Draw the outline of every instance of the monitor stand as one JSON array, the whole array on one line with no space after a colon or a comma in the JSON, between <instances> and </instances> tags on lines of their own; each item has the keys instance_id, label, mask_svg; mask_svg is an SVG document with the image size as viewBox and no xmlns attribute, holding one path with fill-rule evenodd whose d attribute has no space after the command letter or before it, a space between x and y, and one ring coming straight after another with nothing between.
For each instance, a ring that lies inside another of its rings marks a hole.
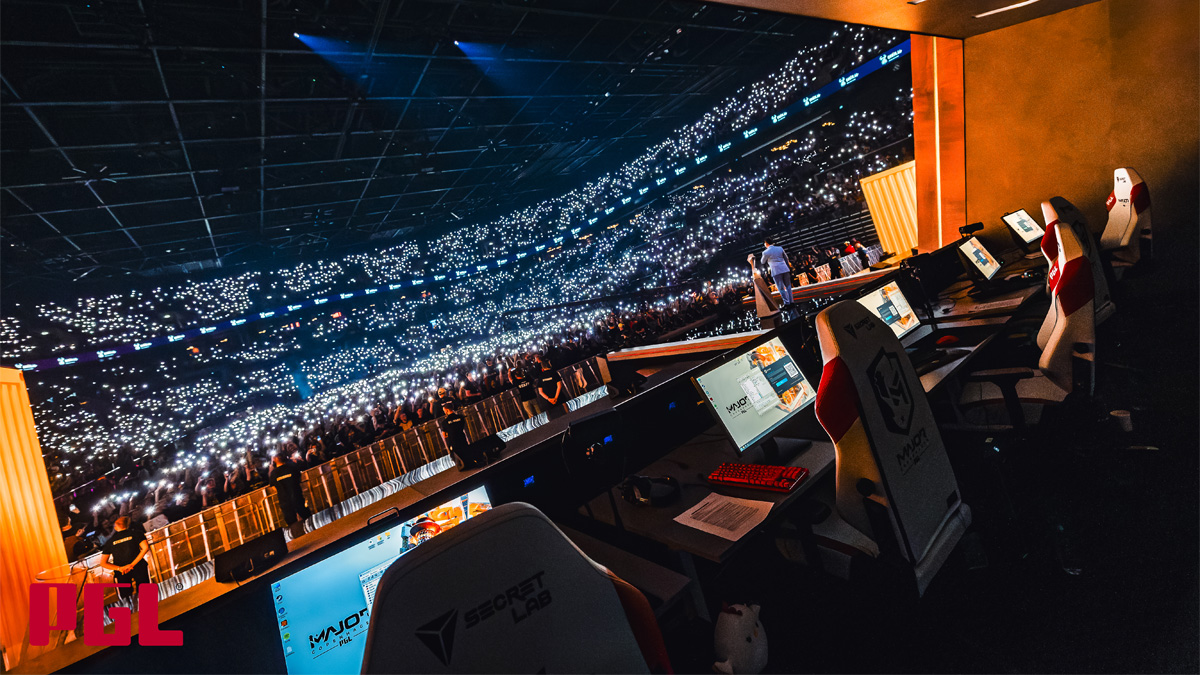
<instances>
[{"instance_id":1,"label":"monitor stand","mask_svg":"<svg viewBox=\"0 0 1200 675\"><path fill-rule=\"evenodd\" d=\"M766 465L786 465L792 460L812 445L812 440L782 437L770 437L759 442L749 448L742 456L752 463Z\"/></svg>"}]
</instances>

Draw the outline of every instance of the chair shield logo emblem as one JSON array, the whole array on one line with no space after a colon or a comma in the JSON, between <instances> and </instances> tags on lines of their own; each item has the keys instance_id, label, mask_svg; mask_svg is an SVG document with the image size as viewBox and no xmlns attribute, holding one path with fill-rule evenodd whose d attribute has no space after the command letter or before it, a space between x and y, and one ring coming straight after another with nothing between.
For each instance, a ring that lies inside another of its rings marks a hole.
<instances>
[{"instance_id":1,"label":"chair shield logo emblem","mask_svg":"<svg viewBox=\"0 0 1200 675\"><path fill-rule=\"evenodd\" d=\"M451 658L457 621L457 610L452 610L417 628L415 632L417 638L427 646L430 650L443 664L448 665Z\"/></svg>"},{"instance_id":2,"label":"chair shield logo emblem","mask_svg":"<svg viewBox=\"0 0 1200 675\"><path fill-rule=\"evenodd\" d=\"M884 422L888 429L894 433L907 435L911 427L914 411L913 397L907 383L897 354L881 350L869 366L867 374Z\"/></svg>"}]
</instances>

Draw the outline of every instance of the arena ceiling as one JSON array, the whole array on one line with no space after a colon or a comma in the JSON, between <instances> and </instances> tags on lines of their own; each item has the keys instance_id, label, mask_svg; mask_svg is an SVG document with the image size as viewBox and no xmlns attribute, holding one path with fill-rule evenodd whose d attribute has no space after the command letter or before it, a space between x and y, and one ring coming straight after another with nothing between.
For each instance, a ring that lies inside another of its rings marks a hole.
<instances>
[{"instance_id":1,"label":"arena ceiling","mask_svg":"<svg viewBox=\"0 0 1200 675\"><path fill-rule=\"evenodd\" d=\"M332 256L353 249L387 245L398 237L434 235L438 228L500 215L573 188L630 158L779 64L804 44L826 38L832 25L820 20L734 7L665 0L73 0L5 0L0 15L0 218L5 286L20 280L146 275Z\"/></svg>"}]
</instances>

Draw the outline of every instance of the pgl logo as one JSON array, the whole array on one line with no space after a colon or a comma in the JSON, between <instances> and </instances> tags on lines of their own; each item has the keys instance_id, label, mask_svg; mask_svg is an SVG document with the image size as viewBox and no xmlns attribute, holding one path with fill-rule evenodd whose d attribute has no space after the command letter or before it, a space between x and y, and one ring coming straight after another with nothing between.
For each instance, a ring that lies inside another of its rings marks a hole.
<instances>
[{"instance_id":1,"label":"pgl logo","mask_svg":"<svg viewBox=\"0 0 1200 675\"><path fill-rule=\"evenodd\" d=\"M881 349L869 367L867 374L886 425L893 433L907 434L911 426L914 411L913 398L904 377L897 355Z\"/></svg>"},{"instance_id":2,"label":"pgl logo","mask_svg":"<svg viewBox=\"0 0 1200 675\"><path fill-rule=\"evenodd\" d=\"M76 585L68 583L35 583L30 585L29 639L32 646L45 646L50 644L50 630L74 630L76 626ZM104 619L104 595L107 588L128 588L129 584L107 583L88 583L83 586L84 644L88 646L130 646L132 638L131 609L122 607L110 607L107 612L114 626L113 632L105 632ZM158 614L158 589L156 584L141 584L138 596L138 612L139 620L138 645L143 646L180 646L184 643L181 630L160 630ZM51 589L57 589L55 601L55 622L50 622Z\"/></svg>"}]
</instances>

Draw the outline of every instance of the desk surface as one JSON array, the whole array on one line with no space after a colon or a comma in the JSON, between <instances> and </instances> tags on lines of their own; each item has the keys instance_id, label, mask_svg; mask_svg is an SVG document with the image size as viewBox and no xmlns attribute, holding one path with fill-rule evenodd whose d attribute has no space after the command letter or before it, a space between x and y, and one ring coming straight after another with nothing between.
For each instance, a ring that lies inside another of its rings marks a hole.
<instances>
[{"instance_id":1,"label":"desk surface","mask_svg":"<svg viewBox=\"0 0 1200 675\"><path fill-rule=\"evenodd\" d=\"M972 328L982 326L994 326L995 330L986 338L974 345L951 345L952 348L963 349L968 353L920 376L923 389L929 394L965 368L993 339L1002 332L1005 325L1024 307L1044 291L1043 284L1036 284L980 302L968 296L959 299L950 312L943 313L939 311L933 323L937 330L952 332L956 328Z\"/></svg>"},{"instance_id":2,"label":"desk surface","mask_svg":"<svg viewBox=\"0 0 1200 675\"><path fill-rule=\"evenodd\" d=\"M747 535L738 541L732 541L677 523L674 519L713 492L737 498L771 502L774 506L767 522L778 515L810 489L823 476L833 470L835 454L833 443L827 441L813 441L811 446L786 464L793 466L801 466L809 469L809 476L795 491L784 493L709 484L705 477L721 463L744 461L739 459L731 442L718 432L716 426L635 473L641 475L675 477L683 487L680 501L665 507L636 506L624 501L614 493L617 511L626 531L666 545L670 549L684 551L719 564L728 559L751 535ZM608 494L602 494L588 504L594 518L610 525L615 524Z\"/></svg>"}]
</instances>

